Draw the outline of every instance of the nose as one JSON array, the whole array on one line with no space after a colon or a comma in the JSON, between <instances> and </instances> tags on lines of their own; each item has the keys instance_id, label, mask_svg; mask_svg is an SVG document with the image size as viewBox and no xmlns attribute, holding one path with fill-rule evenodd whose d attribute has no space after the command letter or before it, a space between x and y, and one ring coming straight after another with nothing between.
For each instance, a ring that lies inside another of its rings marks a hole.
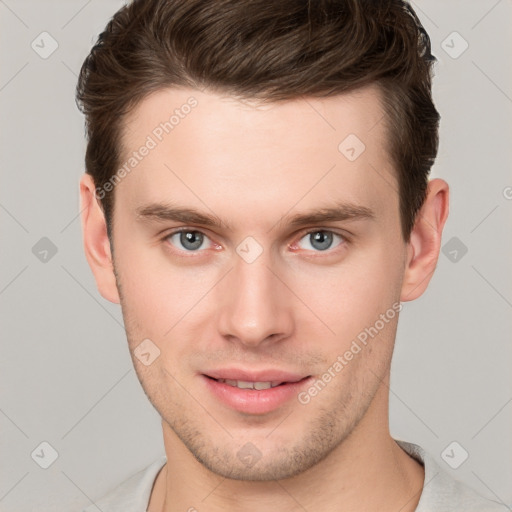
<instances>
[{"instance_id":1,"label":"nose","mask_svg":"<svg viewBox=\"0 0 512 512\"><path fill-rule=\"evenodd\" d=\"M293 300L292 294L284 283L285 281L279 274L278 270L271 267L272 263L264 252L254 262L248 263L236 254L234 258L234 267L222 284L222 290L217 290L221 294L220 301L219 330L221 335L227 339L241 344L249 348L254 348L279 341L290 336L294 329L292 312Z\"/></svg>"}]
</instances>

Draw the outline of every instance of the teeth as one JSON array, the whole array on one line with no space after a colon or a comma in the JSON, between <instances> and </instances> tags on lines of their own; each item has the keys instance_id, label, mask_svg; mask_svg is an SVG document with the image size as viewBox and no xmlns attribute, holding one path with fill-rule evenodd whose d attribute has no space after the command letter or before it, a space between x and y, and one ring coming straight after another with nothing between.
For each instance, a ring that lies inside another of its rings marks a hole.
<instances>
[{"instance_id":1,"label":"teeth","mask_svg":"<svg viewBox=\"0 0 512 512\"><path fill-rule=\"evenodd\" d=\"M224 383L228 385L242 389L248 389L263 390L275 387L283 383L279 381L265 382L259 382L241 381L222 379L218 379L218 382Z\"/></svg>"},{"instance_id":2,"label":"teeth","mask_svg":"<svg viewBox=\"0 0 512 512\"><path fill-rule=\"evenodd\" d=\"M272 387L272 383L270 382L255 382L253 387L255 388L253 389L259 390L268 389Z\"/></svg>"}]
</instances>

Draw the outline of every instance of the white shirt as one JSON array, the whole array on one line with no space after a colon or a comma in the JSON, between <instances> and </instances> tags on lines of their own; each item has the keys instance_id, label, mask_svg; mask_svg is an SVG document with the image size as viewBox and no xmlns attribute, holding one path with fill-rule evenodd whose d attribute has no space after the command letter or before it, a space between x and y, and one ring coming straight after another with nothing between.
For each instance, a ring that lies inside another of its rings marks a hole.
<instances>
[{"instance_id":1,"label":"white shirt","mask_svg":"<svg viewBox=\"0 0 512 512\"><path fill-rule=\"evenodd\" d=\"M483 498L472 489L454 478L438 465L436 461L418 445L400 440L396 440L400 447L424 466L425 474L423 490L415 512L509 512L508 506ZM167 457L163 456L147 467L126 480L106 495L81 512L95 512L99 509L103 512L146 512L154 482L158 473L166 462Z\"/></svg>"}]
</instances>

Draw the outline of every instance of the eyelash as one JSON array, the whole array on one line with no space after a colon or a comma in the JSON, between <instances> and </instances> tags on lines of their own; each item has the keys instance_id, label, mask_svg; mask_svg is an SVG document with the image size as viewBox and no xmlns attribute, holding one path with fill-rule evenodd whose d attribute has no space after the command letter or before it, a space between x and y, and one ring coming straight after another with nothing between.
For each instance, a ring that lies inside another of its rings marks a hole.
<instances>
[{"instance_id":1,"label":"eyelash","mask_svg":"<svg viewBox=\"0 0 512 512\"><path fill-rule=\"evenodd\" d=\"M337 249L350 243L350 239L345 235L343 235L332 230L320 228L316 228L301 233L298 241L311 234L320 232L333 234L341 238L340 244L332 249L328 249L324 251L312 251L320 255L324 253L330 255L336 252ZM187 232L200 233L209 240L209 238L207 234L197 229L189 228L184 227L184 228L177 229L165 235L161 240L164 242L168 242L171 237L182 232ZM189 251L173 248L173 253L188 253L189 255L182 257L190 257L190 255L198 255L206 249L193 251ZM172 245L169 242L168 245ZM295 243L291 245L297 244Z\"/></svg>"}]
</instances>

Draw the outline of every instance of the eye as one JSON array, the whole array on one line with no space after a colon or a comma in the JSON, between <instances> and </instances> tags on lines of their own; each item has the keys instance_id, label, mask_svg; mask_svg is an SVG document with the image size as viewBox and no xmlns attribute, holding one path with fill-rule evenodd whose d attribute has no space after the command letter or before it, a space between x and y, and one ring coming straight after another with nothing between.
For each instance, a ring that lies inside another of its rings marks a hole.
<instances>
[{"instance_id":1,"label":"eye","mask_svg":"<svg viewBox=\"0 0 512 512\"><path fill-rule=\"evenodd\" d=\"M323 230L309 231L305 236L301 238L297 245L301 248L308 250L321 251L319 252L326 251L332 248L334 239L336 238L342 241L335 246L343 244L344 239L342 236L331 231ZM305 240L305 246L301 246L301 241Z\"/></svg>"},{"instance_id":2,"label":"eye","mask_svg":"<svg viewBox=\"0 0 512 512\"><path fill-rule=\"evenodd\" d=\"M202 248L203 249L211 248L211 241L204 234L199 231L187 229L181 229L183 230L176 231L166 236L164 240L168 241L178 249L190 252L195 252ZM206 244L206 246L202 245Z\"/></svg>"}]
</instances>

